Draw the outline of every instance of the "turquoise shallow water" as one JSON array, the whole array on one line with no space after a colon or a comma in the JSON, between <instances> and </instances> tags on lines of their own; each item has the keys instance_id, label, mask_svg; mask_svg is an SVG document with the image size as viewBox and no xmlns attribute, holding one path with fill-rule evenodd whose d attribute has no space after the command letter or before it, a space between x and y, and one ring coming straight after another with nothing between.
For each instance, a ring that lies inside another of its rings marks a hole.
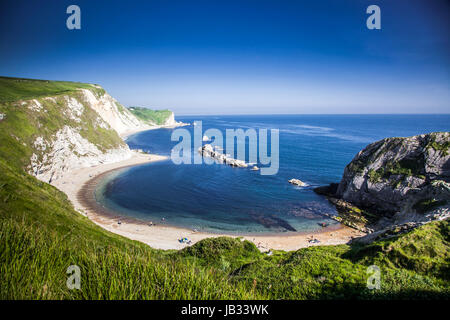
<instances>
[{"instance_id":1,"label":"turquoise shallow water","mask_svg":"<svg viewBox=\"0 0 450 320\"><path fill-rule=\"evenodd\" d=\"M324 217L324 213L335 214L335 209L325 198L315 194L312 189L317 186L339 181L345 166L357 152L370 143L386 137L399 136L408 136L436 131L450 131L450 115L266 115L262 116L211 116L177 117L184 122L202 121L203 129L216 128L225 133L225 129L274 128L280 130L280 167L277 175L265 176L245 168L233 168L224 164L176 165L169 160L120 170L107 176L97 188L96 197L103 206L120 214L158 223L164 218L166 224L211 232L234 234L246 234L307 232L320 229L319 223L325 222L333 225L334 221ZM173 129L160 129L140 133L130 137L127 141L130 147L170 156L170 151L177 142L171 142L170 137ZM306 188L295 187L286 181L292 178L298 178L308 183ZM192 132L193 126L183 127Z\"/></svg>"}]
</instances>

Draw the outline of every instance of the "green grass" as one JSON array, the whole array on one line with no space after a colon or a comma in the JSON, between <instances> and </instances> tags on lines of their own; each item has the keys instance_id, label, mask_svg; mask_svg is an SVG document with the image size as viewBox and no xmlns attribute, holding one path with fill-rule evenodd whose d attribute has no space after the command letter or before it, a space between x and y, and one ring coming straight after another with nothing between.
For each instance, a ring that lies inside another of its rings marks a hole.
<instances>
[{"instance_id":1,"label":"green grass","mask_svg":"<svg viewBox=\"0 0 450 320\"><path fill-rule=\"evenodd\" d=\"M46 80L26 79L20 78L0 77L0 102L10 102L20 100L25 100L48 96L52 96L69 93L73 92L81 88L93 90L102 90L97 88L90 84L64 81L52 81Z\"/></svg>"},{"instance_id":2,"label":"green grass","mask_svg":"<svg viewBox=\"0 0 450 320\"><path fill-rule=\"evenodd\" d=\"M139 107L129 107L128 110L134 115L145 122L152 124L161 125L165 123L165 122L171 114L171 110L152 110L147 108Z\"/></svg>"}]
</instances>

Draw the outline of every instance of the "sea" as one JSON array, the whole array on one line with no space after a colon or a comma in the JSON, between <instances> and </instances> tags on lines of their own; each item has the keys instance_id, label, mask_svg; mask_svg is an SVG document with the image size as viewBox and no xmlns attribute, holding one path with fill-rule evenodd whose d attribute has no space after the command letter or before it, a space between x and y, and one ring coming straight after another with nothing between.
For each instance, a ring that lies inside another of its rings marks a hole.
<instances>
[{"instance_id":1,"label":"sea","mask_svg":"<svg viewBox=\"0 0 450 320\"><path fill-rule=\"evenodd\" d=\"M387 137L403 137L439 131L450 131L450 115L256 115L180 116L176 120L191 124L182 128L194 136L194 122L201 121L202 131L212 128L220 130L225 138L227 129L254 129L257 133L262 129L277 129L279 133L279 169L275 175L261 175L261 171L251 170L252 166L245 168L237 168L224 164L188 163L176 164L170 159L171 151L179 142L171 139L174 131L181 128L148 130L128 137L126 141L131 149L140 149L149 153L169 156L168 160L117 170L105 176L95 189L95 196L100 205L116 214L149 222L213 233L236 235L287 234L312 232L320 230L325 226L336 227L337 223L326 215L336 215L336 209L326 198L313 192L313 188L340 181L345 167L359 151L369 144ZM292 178L300 179L308 185L300 188L287 182ZM238 143L245 143L247 153L244 160L248 161L249 143L248 139L235 142L235 150ZM197 152L192 141L192 155ZM257 162L257 167L265 167Z\"/></svg>"}]
</instances>

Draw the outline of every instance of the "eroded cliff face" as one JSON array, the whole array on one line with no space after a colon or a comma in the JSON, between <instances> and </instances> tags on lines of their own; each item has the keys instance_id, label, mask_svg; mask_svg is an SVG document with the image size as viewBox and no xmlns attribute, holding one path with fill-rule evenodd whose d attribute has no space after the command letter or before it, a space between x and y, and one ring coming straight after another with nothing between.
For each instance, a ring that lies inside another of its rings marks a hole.
<instances>
[{"instance_id":1,"label":"eroded cliff face","mask_svg":"<svg viewBox=\"0 0 450 320\"><path fill-rule=\"evenodd\" d=\"M449 201L450 163L450 133L444 132L414 136L407 138L387 138L369 145L357 155L345 169L343 177L337 189L337 196L358 206L365 207L372 207L378 210L393 213L408 210L412 210L421 206L420 202L428 201L430 206L441 204Z\"/></svg>"},{"instance_id":2,"label":"eroded cliff face","mask_svg":"<svg viewBox=\"0 0 450 320\"><path fill-rule=\"evenodd\" d=\"M175 120L174 114L172 111L171 113L163 125L166 126L174 126L178 124Z\"/></svg>"},{"instance_id":3,"label":"eroded cliff face","mask_svg":"<svg viewBox=\"0 0 450 320\"><path fill-rule=\"evenodd\" d=\"M29 164L26 168L29 173L46 182L50 182L61 177L70 170L128 159L132 154L129 148L118 135L129 131L144 130L150 127L139 120L102 89L97 86L93 86L93 90L81 89L71 93L54 96L14 102L8 108L23 119L23 125L31 130L29 134L11 134L29 155Z\"/></svg>"},{"instance_id":4,"label":"eroded cliff face","mask_svg":"<svg viewBox=\"0 0 450 320\"><path fill-rule=\"evenodd\" d=\"M106 123L120 135L130 131L150 128L150 126L146 125L132 114L128 109L124 107L115 99L105 92L103 95L95 95L93 91L85 89L82 89L83 98L89 106L99 114Z\"/></svg>"}]
</instances>

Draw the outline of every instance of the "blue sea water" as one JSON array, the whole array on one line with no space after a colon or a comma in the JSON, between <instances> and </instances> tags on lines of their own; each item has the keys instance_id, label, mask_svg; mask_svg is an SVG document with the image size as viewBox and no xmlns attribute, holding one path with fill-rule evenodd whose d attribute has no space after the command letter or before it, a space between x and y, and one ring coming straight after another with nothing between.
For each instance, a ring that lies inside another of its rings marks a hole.
<instances>
[{"instance_id":1,"label":"blue sea water","mask_svg":"<svg viewBox=\"0 0 450 320\"><path fill-rule=\"evenodd\" d=\"M280 165L277 175L265 176L246 168L235 168L222 164L175 165L171 160L142 165L117 171L106 177L96 190L96 199L105 207L123 215L149 221L211 232L238 234L308 232L320 229L319 223L336 224L333 220L325 217L323 213L336 214L335 208L323 197L315 194L312 189L317 186L340 181L344 168L360 150L370 143L388 137L409 136L437 131L450 131L450 115L241 115L237 116L201 116L177 117L179 121L187 122L202 121L203 129L216 128L225 133L225 129L279 129ZM159 129L139 133L128 138L127 142L132 149L142 149L156 154L169 155L172 148L177 142L171 142L172 129ZM308 187L300 188L287 183L290 178L297 178L308 183ZM192 133L194 126L183 127Z\"/></svg>"}]
</instances>

